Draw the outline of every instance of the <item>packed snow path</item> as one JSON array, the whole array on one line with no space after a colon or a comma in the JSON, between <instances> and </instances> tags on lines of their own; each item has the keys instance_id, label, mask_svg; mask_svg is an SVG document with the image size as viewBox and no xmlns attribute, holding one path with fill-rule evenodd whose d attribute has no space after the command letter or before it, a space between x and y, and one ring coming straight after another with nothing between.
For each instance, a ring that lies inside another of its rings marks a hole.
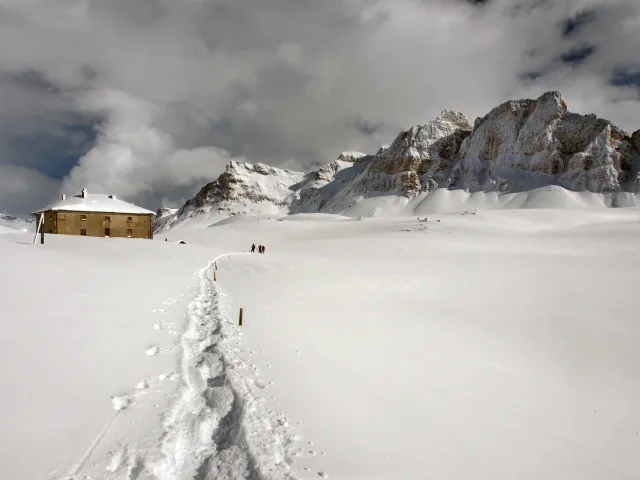
<instances>
[{"instance_id":1,"label":"packed snow path","mask_svg":"<svg viewBox=\"0 0 640 480\"><path fill-rule=\"evenodd\" d=\"M181 341L183 352L181 363L182 385L174 403L166 415L161 446L162 456L156 461L145 459L148 472L160 480L184 478L213 479L291 479L289 461L293 452L293 438L285 418L268 410L258 392L265 386L255 379L259 372L255 367L246 364L239 356L239 326L230 319L223 299L226 295L213 279L213 266L228 255L220 255L199 272L200 292L188 307L189 322Z\"/></svg>"},{"instance_id":2,"label":"packed snow path","mask_svg":"<svg viewBox=\"0 0 640 480\"><path fill-rule=\"evenodd\" d=\"M198 293L187 307L187 325L179 343L182 348L182 355L179 362L179 382L175 398L161 418L162 427L160 437L146 447L132 447L125 439L123 447L115 450L107 470L114 475L105 478L176 480L185 478L227 480L244 479L267 480L287 480L292 478L290 463L300 452L294 450L295 436L285 417L268 409L260 392L267 384L258 380L260 369L241 358L242 344L236 315L229 311L223 298L227 296L213 279L214 268L222 259L239 253L221 255L197 272ZM136 393L112 398L114 413L81 458L70 466L60 480L73 480L90 477L88 463L118 415L131 404Z\"/></svg>"}]
</instances>

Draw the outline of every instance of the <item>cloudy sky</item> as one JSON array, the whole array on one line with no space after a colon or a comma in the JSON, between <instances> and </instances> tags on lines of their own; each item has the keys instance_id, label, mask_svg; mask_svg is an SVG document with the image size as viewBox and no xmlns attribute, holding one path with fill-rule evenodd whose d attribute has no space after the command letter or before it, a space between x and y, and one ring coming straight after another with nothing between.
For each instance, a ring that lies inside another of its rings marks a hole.
<instances>
[{"instance_id":1,"label":"cloudy sky","mask_svg":"<svg viewBox=\"0 0 640 480\"><path fill-rule=\"evenodd\" d=\"M0 211L27 212L52 200L62 191L72 195L84 187L96 192L113 193L150 208L177 206L218 175L230 159L262 162L293 169L308 169L332 160L343 150L375 151L381 144L390 143L400 130L435 118L443 108L463 111L472 121L506 99L536 97L548 90L560 90L572 111L599 114L629 131L640 129L640 1L634 0L51 0L0 0Z\"/></svg>"}]
</instances>

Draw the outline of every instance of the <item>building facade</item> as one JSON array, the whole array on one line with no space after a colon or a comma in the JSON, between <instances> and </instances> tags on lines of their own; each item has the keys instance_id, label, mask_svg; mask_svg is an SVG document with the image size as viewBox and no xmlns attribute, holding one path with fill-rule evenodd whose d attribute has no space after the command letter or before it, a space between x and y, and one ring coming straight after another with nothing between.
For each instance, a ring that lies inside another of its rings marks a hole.
<instances>
[{"instance_id":1,"label":"building facade","mask_svg":"<svg viewBox=\"0 0 640 480\"><path fill-rule=\"evenodd\" d=\"M153 220L155 213L137 206L118 199L113 195L89 194L84 189L82 194L68 198L63 195L61 200L34 213L39 228L43 229L45 234L57 234L113 238L115 237L149 239L153 239Z\"/></svg>"}]
</instances>

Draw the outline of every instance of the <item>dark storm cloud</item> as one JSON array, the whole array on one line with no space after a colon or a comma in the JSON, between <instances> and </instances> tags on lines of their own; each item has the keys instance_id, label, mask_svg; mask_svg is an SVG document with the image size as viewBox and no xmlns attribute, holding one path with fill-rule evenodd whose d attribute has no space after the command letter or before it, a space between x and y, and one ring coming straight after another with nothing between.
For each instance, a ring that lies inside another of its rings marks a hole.
<instances>
[{"instance_id":1,"label":"dark storm cloud","mask_svg":"<svg viewBox=\"0 0 640 480\"><path fill-rule=\"evenodd\" d=\"M359 132L365 135L369 136L374 134L380 131L384 126L384 122L380 121L375 121L366 119L358 116L358 117L348 120L346 123L347 126L354 128Z\"/></svg>"},{"instance_id":2,"label":"dark storm cloud","mask_svg":"<svg viewBox=\"0 0 640 480\"><path fill-rule=\"evenodd\" d=\"M565 20L562 24L562 35L566 37L570 37L579 33L586 26L596 20L597 16L597 10L584 10L586 11L581 11Z\"/></svg>"}]
</instances>

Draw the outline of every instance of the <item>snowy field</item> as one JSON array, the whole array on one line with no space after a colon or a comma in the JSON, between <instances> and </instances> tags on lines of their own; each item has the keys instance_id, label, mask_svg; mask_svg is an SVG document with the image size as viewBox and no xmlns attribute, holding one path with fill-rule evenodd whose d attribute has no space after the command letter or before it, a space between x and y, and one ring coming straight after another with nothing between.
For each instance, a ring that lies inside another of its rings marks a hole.
<instances>
[{"instance_id":1,"label":"snowy field","mask_svg":"<svg viewBox=\"0 0 640 480\"><path fill-rule=\"evenodd\" d=\"M182 479L285 478L380 479L636 479L640 477L640 328L635 297L640 260L640 209L506 210L431 214L418 217L359 219L327 215L233 217L211 227L165 233L155 241L48 236L46 245L30 245L32 234L0 234L2 305L0 367L2 386L0 447L3 478ZM267 255L241 254L218 259L217 268L203 269L221 254L239 253L253 242L267 245ZM240 306L244 309L244 327L235 326ZM259 470L265 475L248 477L247 472Z\"/></svg>"}]
</instances>

